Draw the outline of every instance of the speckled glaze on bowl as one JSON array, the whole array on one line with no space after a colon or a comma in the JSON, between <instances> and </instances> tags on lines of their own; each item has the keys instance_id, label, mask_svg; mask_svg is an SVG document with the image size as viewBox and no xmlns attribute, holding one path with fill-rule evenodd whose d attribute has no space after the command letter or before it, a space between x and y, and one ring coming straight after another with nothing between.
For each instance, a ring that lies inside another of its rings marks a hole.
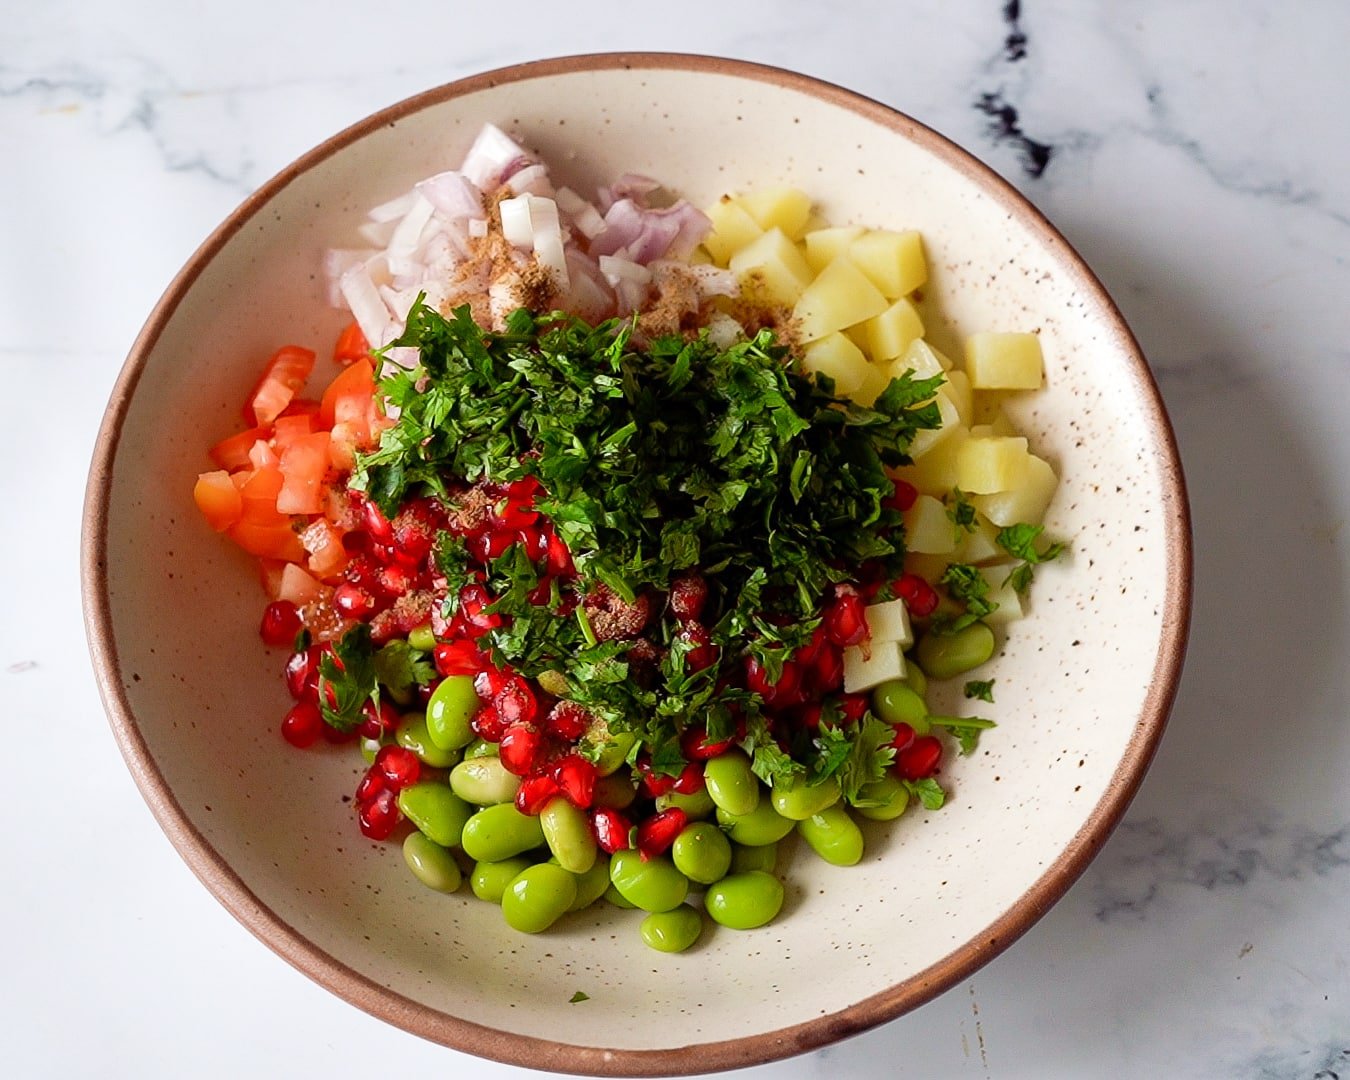
<instances>
[{"instance_id":1,"label":"speckled glaze on bowl","mask_svg":"<svg viewBox=\"0 0 1350 1080\"><path fill-rule=\"evenodd\" d=\"M884 106L795 74L726 60L659 54L565 58L489 73L431 91L381 112L321 145L261 188L209 238L169 287L134 346L110 401L89 479L83 552L86 622L103 697L126 760L161 825L206 886L255 934L297 967L358 1006L424 1037L484 1056L541 1069L612 1075L674 1074L750 1065L827 1044L906 1012L970 974L1022 934L1074 882L1124 811L1157 744L1176 688L1190 616L1190 536L1184 488L1170 428L1142 355L1107 294L1062 237L1001 179L940 136ZM255 632L262 599L250 561L202 525L189 496L207 444L231 432L261 362L280 342L330 343L344 319L324 304L318 262L324 247L348 245L365 209L458 162L479 125L491 119L516 134L578 189L631 170L658 176L699 204L745 188L791 183L813 193L829 220L922 229L933 270L925 311L938 343L977 329L1039 330L1048 361L1047 390L1015 404L1023 429L1064 476L1048 525L1072 542L1072 557L1041 572L1030 618L1014 625L993 665L1000 729L949 770L949 807L870 830L868 855L858 868L833 869L799 850L783 860L788 905L776 924L751 933L720 930L683 956L652 954L638 940L635 914L599 905L534 938L508 932L495 906L429 892L409 876L396 849L360 839L347 801L358 771L351 751L290 751L276 733L286 703L277 654L264 651Z\"/></svg>"}]
</instances>

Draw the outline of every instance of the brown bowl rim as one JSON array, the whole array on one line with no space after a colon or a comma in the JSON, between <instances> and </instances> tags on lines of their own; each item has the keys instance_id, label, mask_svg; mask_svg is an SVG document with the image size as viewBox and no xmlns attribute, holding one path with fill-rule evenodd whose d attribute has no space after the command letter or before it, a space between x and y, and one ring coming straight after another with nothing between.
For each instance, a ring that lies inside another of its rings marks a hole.
<instances>
[{"instance_id":1,"label":"brown bowl rim","mask_svg":"<svg viewBox=\"0 0 1350 1080\"><path fill-rule=\"evenodd\" d=\"M99 690L123 757L158 823L197 877L240 922L285 960L346 1001L409 1032L458 1050L525 1068L601 1076L663 1076L746 1067L800 1054L875 1027L925 1003L988 963L1031 927L1079 877L1121 819L1156 751L1176 694L1189 631L1192 591L1192 549L1189 507L1175 437L1147 362L1118 308L1082 258L1040 212L1007 181L947 138L891 107L831 83L780 68L734 59L681 53L623 52L579 55L521 63L454 81L388 106L322 142L263 184L211 233L169 284L137 337L115 384L95 445L84 503L81 556L84 621ZM112 471L124 419L148 356L188 289L224 244L295 178L359 138L432 105L502 84L580 72L621 69L674 70L734 76L797 91L859 114L907 138L976 182L1010 213L1032 228L1100 316L1125 356L1161 459L1169 577L1154 675L1135 731L1099 803L1058 858L1016 902L984 931L923 971L839 1011L791 1026L742 1038L653 1050L609 1049L510 1034L423 1005L374 982L311 943L261 901L188 819L140 733L126 696L113 631L106 576L107 525Z\"/></svg>"}]
</instances>

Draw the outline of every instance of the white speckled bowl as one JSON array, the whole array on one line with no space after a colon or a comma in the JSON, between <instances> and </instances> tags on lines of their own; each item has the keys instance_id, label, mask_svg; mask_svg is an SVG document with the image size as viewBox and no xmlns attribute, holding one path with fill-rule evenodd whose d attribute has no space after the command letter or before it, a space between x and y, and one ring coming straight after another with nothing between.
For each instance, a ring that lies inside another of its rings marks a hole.
<instances>
[{"instance_id":1,"label":"white speckled bowl","mask_svg":"<svg viewBox=\"0 0 1350 1080\"><path fill-rule=\"evenodd\" d=\"M1190 607L1190 540L1183 483L1169 425L1143 357L1108 296L1063 238L1001 179L940 136L883 106L795 74L728 61L669 55L576 57L498 71L440 88L379 113L321 145L253 194L205 243L170 286L132 350L110 403L90 475L83 554L87 627L105 702L128 764L166 832L208 888L269 946L336 993L416 1034L491 1058L547 1069L596 1074L669 1074L747 1065L800 1052L878 1024L926 1001L995 956L1033 923L1079 875L1124 811L1159 740L1181 667ZM989 328L1041 331L1049 387L1026 401L1021 419L1033 443L1063 471L1049 526L1072 541L1072 557L1041 573L1031 618L1014 626L994 668L1000 729L949 771L950 805L874 830L862 865L838 870L799 853L787 863L788 908L773 926L750 933L719 931L684 956L655 955L639 942L634 915L600 905L535 938L509 933L494 906L428 891L409 876L396 848L361 841L346 802L358 772L351 752L294 752L279 741L276 723L287 705L275 653L264 652L255 631L262 598L249 560L202 525L189 495L208 443L231 432L261 360L280 342L330 343L344 320L323 302L319 258L325 246L346 244L366 208L457 162L479 125L490 119L513 131L578 188L632 169L662 178L700 204L733 190L787 182L813 192L830 221L921 228L933 268L928 307L940 335Z\"/></svg>"}]
</instances>

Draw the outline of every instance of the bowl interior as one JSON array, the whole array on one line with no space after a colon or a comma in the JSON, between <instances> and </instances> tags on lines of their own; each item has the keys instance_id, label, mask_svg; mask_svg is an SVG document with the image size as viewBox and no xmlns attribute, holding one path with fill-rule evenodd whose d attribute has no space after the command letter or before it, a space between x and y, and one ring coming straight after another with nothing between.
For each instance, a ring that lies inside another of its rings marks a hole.
<instances>
[{"instance_id":1,"label":"bowl interior","mask_svg":"<svg viewBox=\"0 0 1350 1080\"><path fill-rule=\"evenodd\" d=\"M151 320L110 412L106 472L95 471L93 560L106 564L106 599L95 569L92 624L109 703L131 765L181 851L239 916L295 962L359 1003L423 1034L510 1061L591 1071L677 1071L777 1057L875 1022L923 1000L1002 947L1060 894L1122 809L1161 727L1184 626L1181 543L1185 512L1170 436L1128 332L1060 239L988 175L917 124L808 80L729 65L651 59L552 65L434 93L336 140L260 193L202 252ZM348 801L359 772L351 748L294 752L276 734L287 700L279 675L283 656L263 649L255 630L263 599L251 562L201 523L189 496L208 444L240 428L239 408L267 355L285 341L326 349L345 319L326 306L319 258L327 246L350 246L365 209L458 162L480 124L491 119L543 154L563 181L583 190L625 171L651 173L698 204L743 189L790 183L811 192L828 220L922 229L932 270L924 311L939 342L979 329L1039 330L1048 364L1047 390L1014 405L1025 432L1064 477L1048 525L1073 545L1069 558L1040 572L1027 620L1014 624L992 668L1000 728L943 777L953 791L948 807L871 830L866 860L854 869L829 868L803 849L786 853L787 911L773 926L750 934L720 930L684 956L654 955L637 939L637 914L600 905L535 938L508 932L497 909L466 895L434 895L408 875L397 849L360 839ZM623 1053L737 1041L675 1059Z\"/></svg>"}]
</instances>

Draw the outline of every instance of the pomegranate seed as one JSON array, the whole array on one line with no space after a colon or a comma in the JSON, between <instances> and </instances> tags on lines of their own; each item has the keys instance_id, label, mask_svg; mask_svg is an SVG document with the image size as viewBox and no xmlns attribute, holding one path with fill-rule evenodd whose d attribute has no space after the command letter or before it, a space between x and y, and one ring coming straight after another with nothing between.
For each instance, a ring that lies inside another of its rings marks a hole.
<instances>
[{"instance_id":1,"label":"pomegranate seed","mask_svg":"<svg viewBox=\"0 0 1350 1080\"><path fill-rule=\"evenodd\" d=\"M529 559L533 562L539 562L546 557L548 550L548 542L547 537L542 529L532 525L519 531L517 535L519 543L523 546Z\"/></svg>"},{"instance_id":2,"label":"pomegranate seed","mask_svg":"<svg viewBox=\"0 0 1350 1080\"><path fill-rule=\"evenodd\" d=\"M611 808L604 807L594 810L592 817L592 824L598 846L609 855L631 847L630 836L632 827L628 818L621 811Z\"/></svg>"},{"instance_id":3,"label":"pomegranate seed","mask_svg":"<svg viewBox=\"0 0 1350 1080\"><path fill-rule=\"evenodd\" d=\"M516 538L514 533L503 530L492 530L470 538L465 545L470 554L479 561L485 564L501 556L512 546Z\"/></svg>"},{"instance_id":4,"label":"pomegranate seed","mask_svg":"<svg viewBox=\"0 0 1350 1080\"><path fill-rule=\"evenodd\" d=\"M371 701L367 701L362 708L363 718L357 729L360 736L369 739L379 739L394 732L402 721L401 713L389 702L383 699L378 707Z\"/></svg>"},{"instance_id":5,"label":"pomegranate seed","mask_svg":"<svg viewBox=\"0 0 1350 1080\"><path fill-rule=\"evenodd\" d=\"M649 761L639 761L637 766L640 777L640 787L644 794L653 798L658 797L671 791L674 787L678 777L653 772Z\"/></svg>"},{"instance_id":6,"label":"pomegranate seed","mask_svg":"<svg viewBox=\"0 0 1350 1080\"><path fill-rule=\"evenodd\" d=\"M508 670L486 665L475 673L474 680L474 687L477 694L481 699L488 700L495 699L496 695L506 688L514 677L514 673Z\"/></svg>"},{"instance_id":7,"label":"pomegranate seed","mask_svg":"<svg viewBox=\"0 0 1350 1080\"><path fill-rule=\"evenodd\" d=\"M377 752L373 766L383 774L387 785L392 791L399 791L417 782L421 773L420 759L410 750L400 745L386 745Z\"/></svg>"},{"instance_id":8,"label":"pomegranate seed","mask_svg":"<svg viewBox=\"0 0 1350 1080\"><path fill-rule=\"evenodd\" d=\"M705 787L703 766L699 763L691 762L684 768L675 782L672 790L676 793L683 795L692 795Z\"/></svg>"},{"instance_id":9,"label":"pomegranate seed","mask_svg":"<svg viewBox=\"0 0 1350 1080\"><path fill-rule=\"evenodd\" d=\"M322 732L322 736L327 743L338 745L348 743L357 739L357 733L354 729L343 731L325 722Z\"/></svg>"},{"instance_id":10,"label":"pomegranate seed","mask_svg":"<svg viewBox=\"0 0 1350 1080\"><path fill-rule=\"evenodd\" d=\"M307 649L295 652L288 658L284 671L285 681L291 696L297 700L317 700L317 690L320 666L320 646L312 646Z\"/></svg>"},{"instance_id":11,"label":"pomegranate seed","mask_svg":"<svg viewBox=\"0 0 1350 1080\"><path fill-rule=\"evenodd\" d=\"M355 799L359 804L368 802L381 792L387 789L386 779L382 771L372 766L363 775L355 791Z\"/></svg>"},{"instance_id":12,"label":"pomegranate seed","mask_svg":"<svg viewBox=\"0 0 1350 1080\"><path fill-rule=\"evenodd\" d=\"M547 774L538 774L524 778L513 800L517 810L524 814L536 816L550 800L559 794L559 786L552 776Z\"/></svg>"},{"instance_id":13,"label":"pomegranate seed","mask_svg":"<svg viewBox=\"0 0 1350 1080\"><path fill-rule=\"evenodd\" d=\"M547 542L548 549L547 562L547 569L550 576L569 578L575 576L575 568L571 554L564 541L550 530Z\"/></svg>"},{"instance_id":14,"label":"pomegranate seed","mask_svg":"<svg viewBox=\"0 0 1350 1080\"><path fill-rule=\"evenodd\" d=\"M707 627L697 621L689 621L680 630L678 636L680 640L691 643L693 647L685 655L685 664L687 669L692 672L702 671L717 664L720 649L712 643L711 634Z\"/></svg>"},{"instance_id":15,"label":"pomegranate seed","mask_svg":"<svg viewBox=\"0 0 1350 1080\"><path fill-rule=\"evenodd\" d=\"M335 589L332 598L333 606L344 616L351 619L360 620L366 619L376 611L376 604L372 595L366 589L345 581Z\"/></svg>"},{"instance_id":16,"label":"pomegranate seed","mask_svg":"<svg viewBox=\"0 0 1350 1080\"><path fill-rule=\"evenodd\" d=\"M692 761L705 761L721 755L731 748L735 740L731 738L713 742L708 741L706 727L696 727L685 730L680 739L680 744L683 755Z\"/></svg>"},{"instance_id":17,"label":"pomegranate seed","mask_svg":"<svg viewBox=\"0 0 1350 1080\"><path fill-rule=\"evenodd\" d=\"M594 765L577 754L567 754L554 763L551 775L561 791L572 804L582 809L588 809L593 804L595 783L598 775Z\"/></svg>"},{"instance_id":18,"label":"pomegranate seed","mask_svg":"<svg viewBox=\"0 0 1350 1080\"><path fill-rule=\"evenodd\" d=\"M495 708L491 704L482 706L470 721L470 727L479 737L489 742L499 742L507 726L498 714Z\"/></svg>"},{"instance_id":19,"label":"pomegranate seed","mask_svg":"<svg viewBox=\"0 0 1350 1080\"><path fill-rule=\"evenodd\" d=\"M427 498L411 502L398 513L391 524L391 541L395 549L395 557L405 565L416 567L423 563L432 550L442 518L439 505Z\"/></svg>"},{"instance_id":20,"label":"pomegranate seed","mask_svg":"<svg viewBox=\"0 0 1350 1080\"><path fill-rule=\"evenodd\" d=\"M900 722L894 726L894 735L891 745L897 752L905 750L915 742L916 733L912 726L904 722Z\"/></svg>"},{"instance_id":21,"label":"pomegranate seed","mask_svg":"<svg viewBox=\"0 0 1350 1080\"><path fill-rule=\"evenodd\" d=\"M264 611L260 627L260 636L265 644L271 646L292 645L303 624L297 605L288 600L279 600L268 604Z\"/></svg>"},{"instance_id":22,"label":"pomegranate seed","mask_svg":"<svg viewBox=\"0 0 1350 1080\"><path fill-rule=\"evenodd\" d=\"M349 562L342 575L346 581L371 593L380 588L380 572L382 568L381 564L374 559L367 555L360 555Z\"/></svg>"},{"instance_id":23,"label":"pomegranate seed","mask_svg":"<svg viewBox=\"0 0 1350 1080\"><path fill-rule=\"evenodd\" d=\"M546 728L552 734L569 742L574 741L582 736L593 722L593 717L584 707L572 701L561 701L550 711L546 720Z\"/></svg>"},{"instance_id":24,"label":"pomegranate seed","mask_svg":"<svg viewBox=\"0 0 1350 1080\"><path fill-rule=\"evenodd\" d=\"M818 702L805 706L800 715L799 722L805 729L814 730L819 728L823 712L822 707Z\"/></svg>"},{"instance_id":25,"label":"pomegranate seed","mask_svg":"<svg viewBox=\"0 0 1350 1080\"><path fill-rule=\"evenodd\" d=\"M935 774L941 761L942 745L934 735L917 737L909 746L897 753L895 764L898 773L903 779L916 780L924 779Z\"/></svg>"},{"instance_id":26,"label":"pomegranate seed","mask_svg":"<svg viewBox=\"0 0 1350 1080\"><path fill-rule=\"evenodd\" d=\"M812 672L814 684L818 691L825 693L839 689L843 683L843 660L841 650L827 641L821 649Z\"/></svg>"},{"instance_id":27,"label":"pomegranate seed","mask_svg":"<svg viewBox=\"0 0 1350 1080\"><path fill-rule=\"evenodd\" d=\"M695 574L686 574L678 577L671 582L668 601L671 612L679 623L687 623L699 618L708 598L709 590L707 582L702 576Z\"/></svg>"},{"instance_id":28,"label":"pomegranate seed","mask_svg":"<svg viewBox=\"0 0 1350 1080\"><path fill-rule=\"evenodd\" d=\"M497 530L510 530L515 531L533 526L539 517L539 513L527 504L532 500L532 493L528 499L515 498L508 494L507 498L492 511L492 523Z\"/></svg>"},{"instance_id":29,"label":"pomegranate seed","mask_svg":"<svg viewBox=\"0 0 1350 1080\"><path fill-rule=\"evenodd\" d=\"M827 643L823 624L816 627L809 642L798 649L793 656L793 660L806 667L810 667L815 664Z\"/></svg>"},{"instance_id":30,"label":"pomegranate seed","mask_svg":"<svg viewBox=\"0 0 1350 1080\"><path fill-rule=\"evenodd\" d=\"M538 713L537 701L527 682L518 676L513 676L493 697L492 702L501 718L505 724L533 724Z\"/></svg>"},{"instance_id":31,"label":"pomegranate seed","mask_svg":"<svg viewBox=\"0 0 1350 1080\"><path fill-rule=\"evenodd\" d=\"M862 599L856 592L848 591L840 594L826 611L824 622L826 633L830 641L842 648L857 645L866 640L869 632L865 614L865 606Z\"/></svg>"},{"instance_id":32,"label":"pomegranate seed","mask_svg":"<svg viewBox=\"0 0 1350 1080\"><path fill-rule=\"evenodd\" d=\"M383 840L388 839L400 822L402 815L398 807L395 794L390 790L380 792L369 801L358 805L358 821L361 833L372 840Z\"/></svg>"},{"instance_id":33,"label":"pomegranate seed","mask_svg":"<svg viewBox=\"0 0 1350 1080\"><path fill-rule=\"evenodd\" d=\"M388 519L376 503L367 498L363 497L361 507L362 517L365 528L375 542L382 544L391 544L394 538L393 527Z\"/></svg>"},{"instance_id":34,"label":"pomegranate seed","mask_svg":"<svg viewBox=\"0 0 1350 1080\"><path fill-rule=\"evenodd\" d=\"M769 680L767 672L757 659L748 656L745 661L746 688L762 697L767 705L790 705L799 694L801 689L801 669L794 661L788 661L784 663L780 677L774 683Z\"/></svg>"},{"instance_id":35,"label":"pomegranate seed","mask_svg":"<svg viewBox=\"0 0 1350 1080\"><path fill-rule=\"evenodd\" d=\"M475 675L483 669L487 662L487 657L481 653L472 641L464 640L455 642L437 644L433 651L433 660L439 674L443 676L462 675Z\"/></svg>"},{"instance_id":36,"label":"pomegranate seed","mask_svg":"<svg viewBox=\"0 0 1350 1080\"><path fill-rule=\"evenodd\" d=\"M918 498L918 490L914 485L904 480L898 478L893 480L894 490L892 495L882 500L882 505L902 512L907 511L912 508Z\"/></svg>"},{"instance_id":37,"label":"pomegranate seed","mask_svg":"<svg viewBox=\"0 0 1350 1080\"><path fill-rule=\"evenodd\" d=\"M552 596L552 587L550 579L544 578L527 595L528 602L534 606L545 606L550 603Z\"/></svg>"},{"instance_id":38,"label":"pomegranate seed","mask_svg":"<svg viewBox=\"0 0 1350 1080\"><path fill-rule=\"evenodd\" d=\"M459 595L459 614L464 619L469 635L476 638L501 625L501 615L483 612L494 601L483 585L475 583L464 586Z\"/></svg>"},{"instance_id":39,"label":"pomegranate seed","mask_svg":"<svg viewBox=\"0 0 1350 1080\"><path fill-rule=\"evenodd\" d=\"M379 569L376 579L377 585L381 592L392 597L400 597L411 591L415 584L415 577L409 569L396 563Z\"/></svg>"},{"instance_id":40,"label":"pomegranate seed","mask_svg":"<svg viewBox=\"0 0 1350 1080\"><path fill-rule=\"evenodd\" d=\"M281 727L282 736L292 745L302 749L313 745L321 735L324 724L321 713L316 704L308 701L302 701L293 706L284 716Z\"/></svg>"},{"instance_id":41,"label":"pomegranate seed","mask_svg":"<svg viewBox=\"0 0 1350 1080\"><path fill-rule=\"evenodd\" d=\"M938 592L925 580L916 574L905 574L895 584L895 591L904 602L910 613L917 617L925 617L932 614L939 604Z\"/></svg>"},{"instance_id":42,"label":"pomegranate seed","mask_svg":"<svg viewBox=\"0 0 1350 1080\"><path fill-rule=\"evenodd\" d=\"M500 740L500 758L503 768L517 776L526 776L536 767L543 745L543 735L533 725L525 723L512 723L505 729Z\"/></svg>"},{"instance_id":43,"label":"pomegranate seed","mask_svg":"<svg viewBox=\"0 0 1350 1080\"><path fill-rule=\"evenodd\" d=\"M644 860L660 855L668 850L687 823L686 812L678 808L670 808L654 815L641 823L637 829L636 846Z\"/></svg>"},{"instance_id":44,"label":"pomegranate seed","mask_svg":"<svg viewBox=\"0 0 1350 1080\"><path fill-rule=\"evenodd\" d=\"M840 709L846 721L855 723L861 720L868 710L869 702L865 695L859 694L843 694L839 700Z\"/></svg>"}]
</instances>

